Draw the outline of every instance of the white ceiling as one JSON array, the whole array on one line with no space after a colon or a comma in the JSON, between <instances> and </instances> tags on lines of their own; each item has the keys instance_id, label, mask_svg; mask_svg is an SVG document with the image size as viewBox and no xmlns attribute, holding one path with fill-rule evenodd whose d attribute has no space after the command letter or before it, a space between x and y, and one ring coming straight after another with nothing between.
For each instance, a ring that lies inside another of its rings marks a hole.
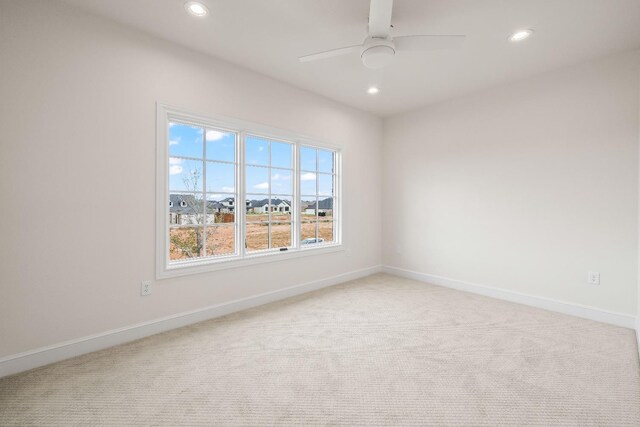
<instances>
[{"instance_id":1,"label":"white ceiling","mask_svg":"<svg viewBox=\"0 0 640 427\"><path fill-rule=\"evenodd\" d=\"M395 0L393 12L393 35L428 34L468 34L467 42L462 50L405 53L397 55L392 64L383 70L369 70L363 67L357 54L309 63L298 63L297 56L363 42L366 35L369 4L368 0L202 0L212 13L204 20L186 14L181 0L64 0L69 3L160 37L215 56L349 105L384 116L390 115L523 77L618 51L640 48L640 0ZM507 38L515 29L535 28L534 37L517 44L508 42ZM378 85L382 91L374 97L365 93L369 85Z\"/></svg>"}]
</instances>

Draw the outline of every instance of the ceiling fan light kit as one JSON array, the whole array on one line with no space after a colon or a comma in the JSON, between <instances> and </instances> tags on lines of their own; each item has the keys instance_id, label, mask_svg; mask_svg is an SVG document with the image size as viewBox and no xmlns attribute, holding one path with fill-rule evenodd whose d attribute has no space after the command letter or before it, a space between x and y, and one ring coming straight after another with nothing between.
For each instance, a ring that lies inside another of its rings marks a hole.
<instances>
[{"instance_id":1,"label":"ceiling fan light kit","mask_svg":"<svg viewBox=\"0 0 640 427\"><path fill-rule=\"evenodd\" d=\"M394 43L386 39L373 38L369 38L365 41L361 55L361 59L365 67L372 69L378 69L387 66L392 60L395 54L395 48Z\"/></svg>"}]
</instances>

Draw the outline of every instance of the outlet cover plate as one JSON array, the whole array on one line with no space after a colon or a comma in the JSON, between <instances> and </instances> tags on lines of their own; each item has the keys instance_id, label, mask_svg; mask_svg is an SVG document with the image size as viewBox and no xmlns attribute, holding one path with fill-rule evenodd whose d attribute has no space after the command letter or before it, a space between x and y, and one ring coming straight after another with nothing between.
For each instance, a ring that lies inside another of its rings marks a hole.
<instances>
[{"instance_id":1,"label":"outlet cover plate","mask_svg":"<svg viewBox=\"0 0 640 427\"><path fill-rule=\"evenodd\" d=\"M141 288L140 292L141 296L147 296L151 294L152 292L152 282L150 281L142 281L141 284Z\"/></svg>"}]
</instances>

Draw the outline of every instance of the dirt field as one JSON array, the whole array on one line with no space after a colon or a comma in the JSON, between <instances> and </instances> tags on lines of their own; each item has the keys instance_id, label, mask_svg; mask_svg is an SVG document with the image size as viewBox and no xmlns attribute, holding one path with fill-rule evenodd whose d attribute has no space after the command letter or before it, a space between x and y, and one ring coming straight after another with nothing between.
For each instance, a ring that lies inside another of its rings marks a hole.
<instances>
[{"instance_id":1,"label":"dirt field","mask_svg":"<svg viewBox=\"0 0 640 427\"><path fill-rule=\"evenodd\" d=\"M197 252L199 243L196 237L196 231L202 232L202 228L182 228L170 230L170 259L175 260L217 255L232 254L235 248L235 229L234 225L207 226L207 243L206 254ZM247 250L252 251L268 249L268 235L269 231L267 214L247 215L246 240ZM272 248L288 247L292 244L291 240L292 228L290 221L280 223L272 223L271 232ZM326 243L333 242L333 227L332 216L321 217L318 226L319 236ZM301 235L300 240L316 237L315 215L302 215ZM272 214L272 221L288 221L291 217L287 214Z\"/></svg>"},{"instance_id":2,"label":"dirt field","mask_svg":"<svg viewBox=\"0 0 640 427\"><path fill-rule=\"evenodd\" d=\"M268 249L268 224L266 223L247 223L247 250L250 251ZM272 223L271 232L272 248L286 247L291 246L291 223ZM324 239L326 243L333 241L333 222L323 221L319 223L319 237ZM316 228L315 222L303 222L301 228L301 240L309 238L315 238Z\"/></svg>"}]
</instances>

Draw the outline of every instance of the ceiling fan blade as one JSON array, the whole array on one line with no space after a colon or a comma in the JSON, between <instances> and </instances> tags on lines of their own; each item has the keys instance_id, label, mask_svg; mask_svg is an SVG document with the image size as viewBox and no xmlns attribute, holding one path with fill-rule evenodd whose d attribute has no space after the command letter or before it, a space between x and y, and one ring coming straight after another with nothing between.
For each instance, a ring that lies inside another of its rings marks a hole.
<instances>
[{"instance_id":1,"label":"ceiling fan blade","mask_svg":"<svg viewBox=\"0 0 640 427\"><path fill-rule=\"evenodd\" d=\"M379 38L387 38L390 33L391 21L393 4L393 0L371 0L369 18L369 36Z\"/></svg>"},{"instance_id":2,"label":"ceiling fan blade","mask_svg":"<svg viewBox=\"0 0 640 427\"><path fill-rule=\"evenodd\" d=\"M467 37L463 35L413 35L411 36L403 36L395 37L393 40L397 51L420 51L446 49L453 49L460 48Z\"/></svg>"},{"instance_id":3,"label":"ceiling fan blade","mask_svg":"<svg viewBox=\"0 0 640 427\"><path fill-rule=\"evenodd\" d=\"M312 54L300 57L299 58L299 62L307 62L329 58L331 57L343 55L354 52L357 52L362 49L362 45L353 45L355 46L350 46L331 50Z\"/></svg>"}]
</instances>

